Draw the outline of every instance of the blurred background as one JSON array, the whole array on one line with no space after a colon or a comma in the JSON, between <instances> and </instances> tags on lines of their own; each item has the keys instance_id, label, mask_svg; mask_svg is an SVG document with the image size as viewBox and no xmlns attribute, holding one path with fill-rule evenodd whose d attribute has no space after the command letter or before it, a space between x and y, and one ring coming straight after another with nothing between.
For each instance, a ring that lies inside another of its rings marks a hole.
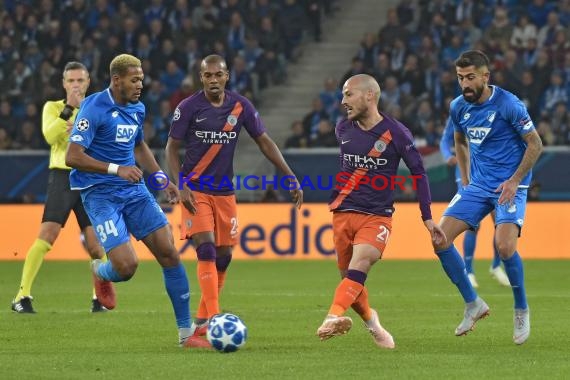
<instances>
[{"instance_id":1,"label":"blurred background","mask_svg":"<svg viewBox=\"0 0 570 380\"><path fill-rule=\"evenodd\" d=\"M76 0L4 0L0 2L0 172L5 174L0 182L0 203L42 203L45 197L49 151L41 132L41 114L44 101L64 98L61 77L65 63L74 59L87 65L92 79L89 94L109 86L108 64L115 55L127 52L142 59L145 74L143 100L147 110L145 137L161 162L174 107L183 99L201 88L198 75L200 58L213 53L225 56L231 73L228 88L247 96L258 108L269 132L299 176L328 176L337 172L338 150L333 128L343 115L340 90L346 78L357 73L369 73L378 80L383 91L379 108L402 120L412 132L428 167L434 201L449 202L455 191L453 172L439 153L439 144L448 113L449 102L459 94L453 62L464 49L481 49L492 59L491 81L518 95L526 104L546 147L534 170L534 183L529 195L530 200L570 201L570 112L570 1L520 0L392 0L150 0L146 1ZM236 154L235 171L238 175L274 175L274 170L247 135L242 138ZM240 202L279 202L288 200L287 194L270 189L253 191L243 189L237 192ZM307 202L326 202L330 191L306 190ZM415 201L415 194L411 188L398 192L399 201Z\"/></svg>"}]
</instances>

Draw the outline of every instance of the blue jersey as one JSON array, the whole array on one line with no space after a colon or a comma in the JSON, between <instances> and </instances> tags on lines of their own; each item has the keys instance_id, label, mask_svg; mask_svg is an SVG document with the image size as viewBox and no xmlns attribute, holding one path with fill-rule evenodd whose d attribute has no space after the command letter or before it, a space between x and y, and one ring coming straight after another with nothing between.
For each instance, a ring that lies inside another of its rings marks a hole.
<instances>
[{"instance_id":1,"label":"blue jersey","mask_svg":"<svg viewBox=\"0 0 570 380\"><path fill-rule=\"evenodd\" d=\"M75 143L85 147L85 153L91 157L100 161L112 163L122 166L135 166L134 148L143 140L143 124L145 116L145 106L140 102L124 105L116 104L109 89L88 96L82 103L69 139L70 143ZM72 169L70 176L71 188L77 190L87 188L97 184L118 185L133 185L116 175L89 172ZM143 184L142 180L137 185Z\"/></svg>"},{"instance_id":2,"label":"blue jersey","mask_svg":"<svg viewBox=\"0 0 570 380\"><path fill-rule=\"evenodd\" d=\"M517 169L525 152L527 145L522 136L536 129L524 104L513 94L496 86L491 86L492 95L482 104L470 103L465 100L462 95L452 101L450 107L450 122L453 126L455 132L463 133L466 137L468 142L470 155L470 183L476 186L493 192L499 185L511 177ZM522 180L519 187L528 189L532 174L531 170Z\"/></svg>"},{"instance_id":3,"label":"blue jersey","mask_svg":"<svg viewBox=\"0 0 570 380\"><path fill-rule=\"evenodd\" d=\"M451 157L455 156L454 128L448 117L442 136L440 143L440 151L446 163ZM459 185L461 181L461 177L459 167L459 165L455 165L455 180Z\"/></svg>"}]
</instances>

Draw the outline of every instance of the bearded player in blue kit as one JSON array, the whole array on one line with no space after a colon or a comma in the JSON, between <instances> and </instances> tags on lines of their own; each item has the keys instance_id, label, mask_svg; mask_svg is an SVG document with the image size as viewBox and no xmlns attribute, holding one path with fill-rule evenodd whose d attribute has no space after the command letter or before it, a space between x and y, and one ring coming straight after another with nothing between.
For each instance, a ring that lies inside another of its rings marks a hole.
<instances>
[{"instance_id":1,"label":"bearded player in blue kit","mask_svg":"<svg viewBox=\"0 0 570 380\"><path fill-rule=\"evenodd\" d=\"M130 242L129 233L146 245L162 267L165 286L173 307L179 334L179 345L186 347L210 347L208 342L193 335L189 305L190 296L187 275L174 244L171 230L163 212L142 181L143 173L135 164L135 159L147 170L154 173L162 171L143 137L143 124L145 116L145 106L139 101L144 76L140 60L132 55L122 54L114 58L110 64L111 87L87 97L82 104L70 137L70 142L66 157L66 164L73 168L70 175L70 182L72 190L80 190L83 204L109 259L108 262L94 261L93 272L100 279L114 282L127 281L135 274L138 264L138 258ZM171 182L165 189L170 202L177 203L179 195L178 190Z\"/></svg>"},{"instance_id":2,"label":"bearded player in blue kit","mask_svg":"<svg viewBox=\"0 0 570 380\"><path fill-rule=\"evenodd\" d=\"M463 94L452 101L450 108L450 122L453 126L457 159L461 174L462 186L451 201L440 223L448 241L442 244L434 242L434 248L448 277L458 288L466 304L464 318L455 331L456 336L465 335L474 328L475 323L489 314L489 307L477 294L469 281L463 261L453 243L456 237L469 228L476 229L483 218L492 211L496 212L495 227L495 244L502 260L514 294L514 328L513 339L516 344L523 344L530 336L530 313L525 291L523 265L517 249L517 240L520 235L524 220L527 192L532 176L531 170L542 150L542 143L525 106L516 96L496 86L489 85L490 74L488 57L480 51L465 51L455 62L458 81Z\"/></svg>"},{"instance_id":3,"label":"bearded player in blue kit","mask_svg":"<svg viewBox=\"0 0 570 380\"><path fill-rule=\"evenodd\" d=\"M461 173L457 164L457 157L455 156L454 129L449 117L440 142L440 151L444 159L449 166L455 166L455 180L459 190L462 186ZM469 229L464 232L463 249L463 256L468 277L473 287L477 288L478 284L473 267L473 263L478 231ZM510 286L508 278L506 274L501 267L501 258L493 242L493 258L489 272L494 279L500 284L504 286ZM494 212L492 214L494 221Z\"/></svg>"}]
</instances>

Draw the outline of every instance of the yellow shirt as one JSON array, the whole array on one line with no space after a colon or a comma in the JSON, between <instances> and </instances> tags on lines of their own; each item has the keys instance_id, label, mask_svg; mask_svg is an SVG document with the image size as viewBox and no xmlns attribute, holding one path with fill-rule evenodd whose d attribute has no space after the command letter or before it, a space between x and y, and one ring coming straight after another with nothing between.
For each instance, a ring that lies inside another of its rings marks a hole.
<instances>
[{"instance_id":1,"label":"yellow shirt","mask_svg":"<svg viewBox=\"0 0 570 380\"><path fill-rule=\"evenodd\" d=\"M67 122L59 117L65 106L64 100L57 101L47 101L44 106L42 116L42 131L46 141L51 146L49 169L63 169L70 170L71 168L65 165L65 157L68 144L69 134L67 131ZM73 122L78 112L77 107L68 121Z\"/></svg>"}]
</instances>

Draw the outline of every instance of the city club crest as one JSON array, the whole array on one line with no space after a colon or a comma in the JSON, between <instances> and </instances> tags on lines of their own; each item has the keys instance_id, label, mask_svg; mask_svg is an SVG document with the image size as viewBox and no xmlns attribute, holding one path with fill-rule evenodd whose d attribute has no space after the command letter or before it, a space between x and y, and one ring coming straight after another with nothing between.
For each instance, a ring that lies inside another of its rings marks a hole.
<instances>
[{"instance_id":1,"label":"city club crest","mask_svg":"<svg viewBox=\"0 0 570 380\"><path fill-rule=\"evenodd\" d=\"M385 142L381 140L379 140L374 143L374 149L379 152L381 153L385 151L387 146Z\"/></svg>"},{"instance_id":2,"label":"city club crest","mask_svg":"<svg viewBox=\"0 0 570 380\"><path fill-rule=\"evenodd\" d=\"M235 126L237 123L237 117L233 115L229 115L227 119L227 123L232 126Z\"/></svg>"}]
</instances>

